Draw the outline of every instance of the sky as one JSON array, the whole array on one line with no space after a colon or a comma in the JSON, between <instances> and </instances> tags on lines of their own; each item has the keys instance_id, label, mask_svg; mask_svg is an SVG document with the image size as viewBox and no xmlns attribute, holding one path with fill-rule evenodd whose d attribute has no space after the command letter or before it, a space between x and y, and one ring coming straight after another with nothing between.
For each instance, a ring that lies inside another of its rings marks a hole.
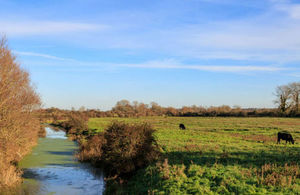
<instances>
[{"instance_id":1,"label":"sky","mask_svg":"<svg viewBox=\"0 0 300 195\"><path fill-rule=\"evenodd\" d=\"M148 103L153 101L163 106L179 107L192 105L203 106L237 105L245 108L254 107L267 108L274 107L274 93L276 86L300 80L300 1L282 0L134 0L44 0L40 1L26 0L0 0L0 33L6 36L9 45L21 66L29 72L33 83L42 99L44 107L55 107L67 109L83 107L107 110L114 106L116 102L123 99Z\"/></svg>"}]
</instances>

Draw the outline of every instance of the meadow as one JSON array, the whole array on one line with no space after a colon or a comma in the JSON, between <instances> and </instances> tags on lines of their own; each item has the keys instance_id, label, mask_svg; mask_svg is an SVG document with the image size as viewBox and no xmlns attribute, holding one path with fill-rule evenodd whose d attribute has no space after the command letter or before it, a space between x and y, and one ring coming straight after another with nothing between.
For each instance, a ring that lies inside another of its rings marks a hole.
<instances>
[{"instance_id":1,"label":"meadow","mask_svg":"<svg viewBox=\"0 0 300 195\"><path fill-rule=\"evenodd\" d=\"M300 192L300 169L298 163L300 159L300 118L283 118L257 117L245 118L223 117L142 117L140 118L90 118L87 126L95 132L102 132L113 121L122 121L128 123L141 123L146 122L151 124L156 129L155 138L160 148L162 155L158 162L138 171L129 181L125 186L116 190L120 193L177 194L214 194L218 193L227 194L287 194L296 194ZM277 132L285 130L291 133L296 141L294 145L285 143L277 144ZM187 130L180 130L178 126L181 122L186 126ZM107 193L108 192L115 186L108 186Z\"/></svg>"}]
</instances>

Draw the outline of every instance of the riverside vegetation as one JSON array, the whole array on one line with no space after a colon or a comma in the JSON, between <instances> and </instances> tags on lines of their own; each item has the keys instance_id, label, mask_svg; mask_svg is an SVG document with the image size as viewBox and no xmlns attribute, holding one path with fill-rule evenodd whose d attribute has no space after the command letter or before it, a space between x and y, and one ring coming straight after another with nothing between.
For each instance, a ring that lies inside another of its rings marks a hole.
<instances>
[{"instance_id":1,"label":"riverside vegetation","mask_svg":"<svg viewBox=\"0 0 300 195\"><path fill-rule=\"evenodd\" d=\"M31 150L32 146L36 144L38 134L42 135L43 133L40 128L40 122L37 117L36 110L40 105L40 100L30 82L29 74L24 70L20 66L16 61L16 59L12 54L6 43L6 39L0 39L0 194L5 191L7 193L14 187L21 182L21 171L17 169L16 164Z\"/></svg>"},{"instance_id":2,"label":"riverside vegetation","mask_svg":"<svg viewBox=\"0 0 300 195\"><path fill-rule=\"evenodd\" d=\"M205 108L200 106L183 107L179 109L162 107L155 103L147 104L122 100L110 111L89 110L71 111L55 109L39 109L41 102L32 85L28 73L19 66L3 38L0 42L0 193L16 193L14 187L21 183L22 171L17 168L18 163L31 149L36 143L38 136L42 136L46 133L40 126L40 122L50 122L54 125L65 129L69 137L78 141L80 149L77 155L79 160L92 162L96 166L103 166L106 170L107 181L106 194L209 194L266 194L297 194L300 190L300 171L298 163L300 159L299 137L300 127L300 118L268 118L262 116L269 116L299 117L299 105L300 83L291 83L287 85L279 86L276 90L278 109L242 109L238 107L231 108L227 106ZM295 145L276 144L276 136L278 131L288 131L292 134L296 141ZM186 126L186 130L180 130L178 125L182 123ZM197 117L181 117L183 116L199 116Z\"/></svg>"},{"instance_id":3,"label":"riverside vegetation","mask_svg":"<svg viewBox=\"0 0 300 195\"><path fill-rule=\"evenodd\" d=\"M229 194L245 194L282 193L297 194L300 190L300 169L298 163L300 159L300 146L299 142L300 134L300 119L296 118L250 118L216 117L143 117L139 118L92 118L88 121L89 135L82 137L83 149L79 154L84 160L97 158L97 156L90 157L87 150L96 150L103 140L96 137L100 135L113 127L112 121L130 124L140 125L149 122L156 130L153 135L161 153L158 160L133 172L129 178L108 183L105 193L130 194L134 193L147 194L212 194L216 193ZM286 130L292 133L296 141L294 145L276 144L277 131ZM187 130L180 130L178 126L181 122L186 125ZM93 152L101 159L101 151Z\"/></svg>"}]
</instances>

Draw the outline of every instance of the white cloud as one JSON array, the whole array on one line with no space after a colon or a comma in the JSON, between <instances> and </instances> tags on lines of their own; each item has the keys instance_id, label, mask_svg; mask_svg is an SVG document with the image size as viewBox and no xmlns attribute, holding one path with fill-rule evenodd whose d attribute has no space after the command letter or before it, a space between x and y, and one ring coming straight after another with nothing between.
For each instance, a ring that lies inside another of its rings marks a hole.
<instances>
[{"instance_id":1,"label":"white cloud","mask_svg":"<svg viewBox=\"0 0 300 195\"><path fill-rule=\"evenodd\" d=\"M274 6L274 7L276 10L285 12L288 16L294 19L300 19L300 3L292 3L292 2L288 0L283 0L285 1L272 1L275 3Z\"/></svg>"},{"instance_id":2,"label":"white cloud","mask_svg":"<svg viewBox=\"0 0 300 195\"><path fill-rule=\"evenodd\" d=\"M288 76L297 77L295 78L300 78L300 72L298 72L294 73L288 74Z\"/></svg>"},{"instance_id":3,"label":"white cloud","mask_svg":"<svg viewBox=\"0 0 300 195\"><path fill-rule=\"evenodd\" d=\"M270 61L274 63L282 63L296 61L300 61L300 40L299 36L300 32L300 21L292 19L300 16L300 4L296 5L291 5L286 3L283 5L291 7L293 18L289 15L284 14L275 6L256 16L220 21L216 21L204 24L197 24L186 26L182 26L176 29L166 30L163 32L164 38L159 45L159 49L167 51L171 51L180 55L204 59L220 59L243 60ZM279 5L278 1L275 5Z\"/></svg>"},{"instance_id":4,"label":"white cloud","mask_svg":"<svg viewBox=\"0 0 300 195\"><path fill-rule=\"evenodd\" d=\"M100 31L105 30L109 27L105 25L94 24L82 23L71 22L51 21L0 21L0 32L7 34L8 36L17 35L41 35L66 33L71 32L75 32L96 31Z\"/></svg>"},{"instance_id":5,"label":"white cloud","mask_svg":"<svg viewBox=\"0 0 300 195\"><path fill-rule=\"evenodd\" d=\"M69 61L73 61L73 59L67 58L63 58L51 55L39 53L33 52L26 52L18 51L14 51L14 53L18 54L16 55L27 56L40 57L49 59L58 60L67 61L65 60Z\"/></svg>"},{"instance_id":6,"label":"white cloud","mask_svg":"<svg viewBox=\"0 0 300 195\"><path fill-rule=\"evenodd\" d=\"M51 55L32 52L23 52L15 51L18 55L25 56L40 57L52 60L63 61L62 63L58 62L38 62L39 65L53 66L68 67L74 69L82 68L87 71L90 70L102 70L97 68L103 67L116 68L121 67L138 68L161 69L184 69L204 71L219 72L229 72L233 73L248 72L274 72L286 70L290 70L287 68L275 66L241 65L227 65L229 66L221 65L193 65L185 64L173 59L160 60L154 61L148 61L141 63L136 63L126 64L118 63L96 62L84 62L69 58L64 58ZM37 64L33 61L30 63L26 64Z\"/></svg>"},{"instance_id":7,"label":"white cloud","mask_svg":"<svg viewBox=\"0 0 300 195\"><path fill-rule=\"evenodd\" d=\"M149 68L170 69L186 69L203 71L220 72L233 72L237 73L242 72L274 72L279 71L286 70L286 68L271 66L253 66L249 65L245 66L239 65L241 66L235 66L229 65L231 66L211 65L191 65L183 64L174 60L163 60L161 61L152 61L139 64L121 64L121 66L139 68Z\"/></svg>"},{"instance_id":8,"label":"white cloud","mask_svg":"<svg viewBox=\"0 0 300 195\"><path fill-rule=\"evenodd\" d=\"M234 50L219 51L220 49L216 50L218 51L203 51L195 52L191 55L196 58L203 59L219 59L240 60L244 60L265 61L272 61L275 63L279 64L283 64L289 62L291 62L300 61L300 56L298 51L280 52L272 51L274 52L260 51L246 51L238 50L234 51Z\"/></svg>"},{"instance_id":9,"label":"white cloud","mask_svg":"<svg viewBox=\"0 0 300 195\"><path fill-rule=\"evenodd\" d=\"M157 26L152 27L150 23L140 24L133 20L127 20L125 16L119 15L115 22L110 23L110 26L93 24L61 22L42 22L40 21L12 23L0 21L0 33L5 29L12 34L18 35L51 34L69 32L98 31L95 33L79 33L74 36L67 34L59 39L68 43L77 44L83 47L99 49L107 49L111 51L115 49L125 49L137 55L146 52L153 52L168 56L174 57L179 56L183 58L212 59L246 60L257 61L264 61L273 64L277 63L279 64L300 61L300 40L299 36L300 32L300 20L295 20L300 14L300 5L291 3L287 0L268 0L272 3L270 7L264 9L255 16L247 17L239 17L211 22L207 22L190 24L182 23L171 27ZM220 0L213 0L213 2L224 2ZM135 18L141 18L138 12ZM109 29L109 33L105 33L107 29ZM231 3L237 2L232 0Z\"/></svg>"}]
</instances>

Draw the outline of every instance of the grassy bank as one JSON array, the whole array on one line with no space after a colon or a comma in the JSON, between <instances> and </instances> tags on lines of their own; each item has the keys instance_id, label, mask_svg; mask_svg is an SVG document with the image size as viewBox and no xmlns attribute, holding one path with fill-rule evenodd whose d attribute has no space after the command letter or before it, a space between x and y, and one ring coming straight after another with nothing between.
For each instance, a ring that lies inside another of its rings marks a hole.
<instances>
[{"instance_id":1,"label":"grassy bank","mask_svg":"<svg viewBox=\"0 0 300 195\"><path fill-rule=\"evenodd\" d=\"M245 194L256 193L296 193L300 191L300 170L297 162L300 162L300 119L294 118L228 118L170 117L146 117L144 118L93 118L89 120L89 128L99 132L103 131L112 120L122 121L129 123L137 123L148 122L156 129L155 138L161 148L163 156L159 162L139 171L130 180L126 187L117 190L124 193L158 193L163 194L178 193L182 194L199 193L241 193ZM291 132L296 141L295 145L276 144L276 137L277 131L286 130ZM179 123L184 123L188 130L180 130L178 127Z\"/></svg>"}]
</instances>

